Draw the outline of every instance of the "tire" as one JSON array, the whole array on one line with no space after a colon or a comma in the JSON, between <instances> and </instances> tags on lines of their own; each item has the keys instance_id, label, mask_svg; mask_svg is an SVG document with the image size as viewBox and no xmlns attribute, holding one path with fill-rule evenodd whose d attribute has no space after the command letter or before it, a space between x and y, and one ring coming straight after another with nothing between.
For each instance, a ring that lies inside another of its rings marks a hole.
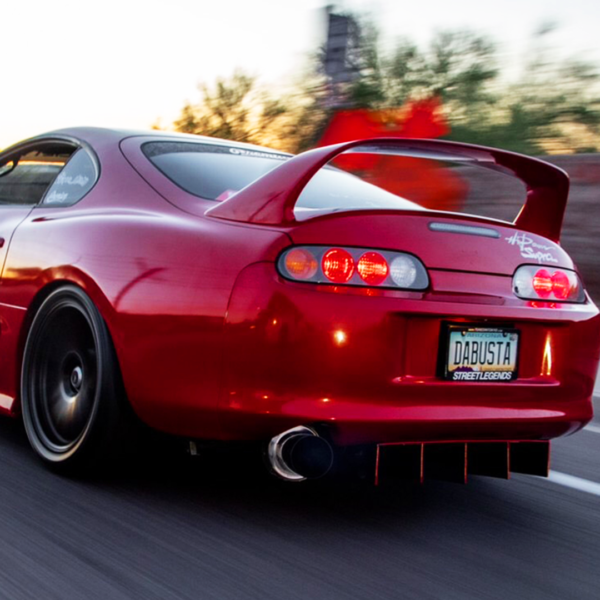
<instances>
[{"instance_id":1,"label":"tire","mask_svg":"<svg viewBox=\"0 0 600 600\"><path fill-rule=\"evenodd\" d=\"M54 291L44 301L35 315L25 344L21 382L21 403L26 434L33 449L46 464L66 474L80 475L104 465L118 458L123 449L131 422L131 411L125 399L117 359L106 324L90 298L79 287L65 286Z\"/></svg>"}]
</instances>

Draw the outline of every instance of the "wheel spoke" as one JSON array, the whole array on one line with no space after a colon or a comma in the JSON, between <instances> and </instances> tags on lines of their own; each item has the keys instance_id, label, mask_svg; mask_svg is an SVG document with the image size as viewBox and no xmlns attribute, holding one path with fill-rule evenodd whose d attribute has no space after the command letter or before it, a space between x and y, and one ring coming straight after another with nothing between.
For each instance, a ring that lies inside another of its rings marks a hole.
<instances>
[{"instance_id":1,"label":"wheel spoke","mask_svg":"<svg viewBox=\"0 0 600 600\"><path fill-rule=\"evenodd\" d=\"M37 376L33 378L34 384L32 391L33 411L37 431L44 443L55 450L66 450L77 442L84 433L92 415L96 393L97 371L97 359L93 336L88 322L79 309L68 306L51 312L40 333L36 363Z\"/></svg>"}]
</instances>

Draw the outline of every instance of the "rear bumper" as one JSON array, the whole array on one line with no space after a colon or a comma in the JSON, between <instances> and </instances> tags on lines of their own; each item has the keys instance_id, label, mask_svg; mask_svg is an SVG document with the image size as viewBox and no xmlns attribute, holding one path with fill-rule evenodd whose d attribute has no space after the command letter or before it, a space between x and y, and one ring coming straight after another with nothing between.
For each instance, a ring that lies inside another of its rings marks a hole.
<instances>
[{"instance_id":1,"label":"rear bumper","mask_svg":"<svg viewBox=\"0 0 600 600\"><path fill-rule=\"evenodd\" d=\"M432 272L433 293L420 293L325 287L281 281L271 263L260 263L247 268L239 278L231 298L226 325L225 373L219 408L221 433L224 439L265 439L298 424L326 424L333 442L340 445L420 441L467 440L545 440L571 433L585 425L592 417L591 399L600 356L600 317L594 304L534 306L513 296L509 277ZM471 323L483 326L507 326L520 330L519 378L510 383L452 382L440 379L440 345L446 323Z\"/></svg>"}]
</instances>

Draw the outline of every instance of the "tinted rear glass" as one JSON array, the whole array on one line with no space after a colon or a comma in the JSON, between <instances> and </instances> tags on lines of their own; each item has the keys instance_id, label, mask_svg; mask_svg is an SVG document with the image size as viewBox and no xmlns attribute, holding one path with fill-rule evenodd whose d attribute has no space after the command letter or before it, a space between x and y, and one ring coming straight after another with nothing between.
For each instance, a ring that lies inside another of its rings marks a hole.
<instances>
[{"instance_id":1,"label":"tinted rear glass","mask_svg":"<svg viewBox=\"0 0 600 600\"><path fill-rule=\"evenodd\" d=\"M144 153L161 172L185 191L208 200L225 200L285 161L289 156L265 151L246 149L231 146L184 142L148 142L142 148ZM419 209L417 205L340 170L327 167L317 173L303 191L296 206L299 215L348 209Z\"/></svg>"}]
</instances>

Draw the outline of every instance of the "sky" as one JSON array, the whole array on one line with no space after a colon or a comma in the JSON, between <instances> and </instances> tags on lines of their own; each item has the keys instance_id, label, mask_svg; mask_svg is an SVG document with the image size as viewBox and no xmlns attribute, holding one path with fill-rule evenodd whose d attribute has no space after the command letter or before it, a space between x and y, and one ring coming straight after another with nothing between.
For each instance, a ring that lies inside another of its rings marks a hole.
<instances>
[{"instance_id":1,"label":"sky","mask_svg":"<svg viewBox=\"0 0 600 600\"><path fill-rule=\"evenodd\" d=\"M323 0L107 0L92 2L88 0L30 0L24 1L0 0L0 44L5 53L0 68L0 147L57 128L82 125L145 129L158 121L167 127L177 116L185 102L199 100L198 84L229 76L238 67L255 76L266 85L290 84L302 73L307 55L324 40ZM600 63L600 3L596 0L505 0L496 3L484 0L346 0L336 3L346 9L371 14L371 19L381 27L384 42L391 43L400 36L409 37L424 46L438 30L466 28L489 35L499 43L501 60L516 74L529 45L532 34L542 23L553 22L560 26L552 38L561 57L577 56Z\"/></svg>"}]
</instances>

